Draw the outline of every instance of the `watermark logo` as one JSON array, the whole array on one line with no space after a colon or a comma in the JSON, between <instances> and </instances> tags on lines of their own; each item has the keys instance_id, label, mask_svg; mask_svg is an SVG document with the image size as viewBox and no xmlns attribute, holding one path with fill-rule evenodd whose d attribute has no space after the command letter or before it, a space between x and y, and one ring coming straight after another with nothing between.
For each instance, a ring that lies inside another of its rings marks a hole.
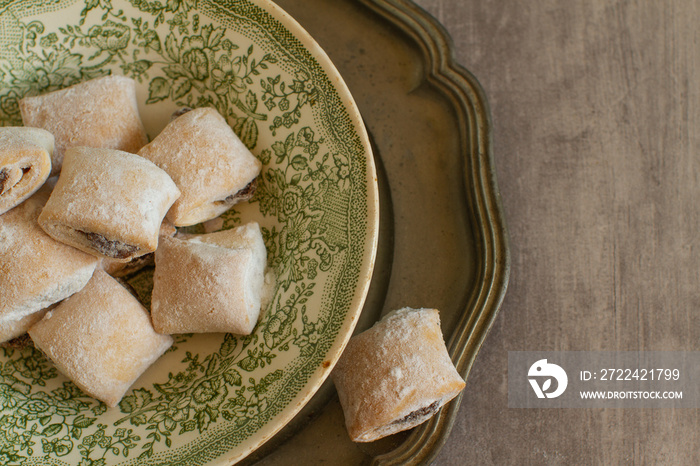
<instances>
[{"instance_id":1,"label":"watermark logo","mask_svg":"<svg viewBox=\"0 0 700 466\"><path fill-rule=\"evenodd\" d=\"M508 408L600 408L604 407L631 408L700 408L700 351L508 351Z\"/></svg>"},{"instance_id":2,"label":"watermark logo","mask_svg":"<svg viewBox=\"0 0 700 466\"><path fill-rule=\"evenodd\" d=\"M528 380L538 398L555 398L560 396L566 389L568 382L568 378L566 373L560 366L547 362L547 359L540 359L530 366L528 373ZM552 380L556 380L556 387L552 391Z\"/></svg>"}]
</instances>

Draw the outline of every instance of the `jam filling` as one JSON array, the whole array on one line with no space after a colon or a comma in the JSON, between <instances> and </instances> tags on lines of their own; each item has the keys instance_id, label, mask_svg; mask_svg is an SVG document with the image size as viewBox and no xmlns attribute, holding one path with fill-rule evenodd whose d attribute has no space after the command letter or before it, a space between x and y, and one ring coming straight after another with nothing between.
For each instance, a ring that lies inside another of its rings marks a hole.
<instances>
[{"instance_id":1,"label":"jam filling","mask_svg":"<svg viewBox=\"0 0 700 466\"><path fill-rule=\"evenodd\" d=\"M6 183L9 177L9 173L7 169L2 169L0 172L0 195L4 193L6 189ZM22 177L31 170L31 167L24 167L20 170L22 170ZM10 186L7 191L13 187L14 186ZM21 182L21 177L20 180Z\"/></svg>"},{"instance_id":2,"label":"jam filling","mask_svg":"<svg viewBox=\"0 0 700 466\"><path fill-rule=\"evenodd\" d=\"M0 194L4 193L5 185L6 181L9 176L8 171L4 169L0 171Z\"/></svg>"},{"instance_id":3,"label":"jam filling","mask_svg":"<svg viewBox=\"0 0 700 466\"><path fill-rule=\"evenodd\" d=\"M114 240L110 240L99 234L86 232L80 230L76 230L80 233L85 236L95 250L106 256L117 259L124 259L129 257L139 249L137 246L127 244Z\"/></svg>"},{"instance_id":4,"label":"jam filling","mask_svg":"<svg viewBox=\"0 0 700 466\"><path fill-rule=\"evenodd\" d=\"M216 204L220 204L233 205L239 202L244 201L251 199L255 192L257 185L257 178L256 178L243 188L237 192L229 196L222 200L216 202Z\"/></svg>"},{"instance_id":5,"label":"jam filling","mask_svg":"<svg viewBox=\"0 0 700 466\"><path fill-rule=\"evenodd\" d=\"M182 107L171 114L170 121L172 121L190 111L194 109L187 107Z\"/></svg>"},{"instance_id":6,"label":"jam filling","mask_svg":"<svg viewBox=\"0 0 700 466\"><path fill-rule=\"evenodd\" d=\"M395 421L391 424L407 423L431 414L435 413L438 409L439 405L439 401L435 401L431 405L419 409L410 413L403 418Z\"/></svg>"}]
</instances>

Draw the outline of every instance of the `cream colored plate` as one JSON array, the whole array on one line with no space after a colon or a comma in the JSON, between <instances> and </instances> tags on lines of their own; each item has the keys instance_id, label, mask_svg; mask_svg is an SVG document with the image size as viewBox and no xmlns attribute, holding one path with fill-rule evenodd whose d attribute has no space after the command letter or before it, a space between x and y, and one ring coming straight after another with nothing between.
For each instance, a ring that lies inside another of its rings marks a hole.
<instances>
[{"instance_id":1,"label":"cream colored plate","mask_svg":"<svg viewBox=\"0 0 700 466\"><path fill-rule=\"evenodd\" d=\"M276 272L275 296L251 337L220 334L177 337L174 347L143 375L114 410L84 395L35 350L0 350L1 459L16 463L69 465L138 464L229 464L247 455L288 422L324 381L353 330L369 286L376 250L378 226L378 200L375 170L367 136L355 104L340 75L313 39L288 15L269 1L212 2L207 0L57 1L24 0L5 4L0 11L0 120L5 124L22 124L16 101L24 95L45 93L108 73L127 75L137 80L140 109L150 137L155 136L178 106L215 106L264 165L257 194L251 203L234 208L213 224L224 229L255 219L263 228L271 268ZM152 273L145 271L130 280L147 302Z\"/></svg>"}]
</instances>

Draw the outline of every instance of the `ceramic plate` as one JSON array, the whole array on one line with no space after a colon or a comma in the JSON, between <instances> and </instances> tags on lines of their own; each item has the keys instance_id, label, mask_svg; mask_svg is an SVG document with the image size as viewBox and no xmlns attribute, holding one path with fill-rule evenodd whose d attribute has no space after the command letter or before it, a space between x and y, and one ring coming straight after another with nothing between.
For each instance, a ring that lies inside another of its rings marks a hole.
<instances>
[{"instance_id":1,"label":"ceramic plate","mask_svg":"<svg viewBox=\"0 0 700 466\"><path fill-rule=\"evenodd\" d=\"M274 296L251 337L222 334L177 336L175 345L138 380L113 410L83 394L33 348L0 350L0 464L102 465L199 464L233 464L269 438L301 408L327 376L353 330L367 292L376 250L378 215L376 177L368 140L355 104L335 68L315 42L285 13L268 1L114 0L0 1L0 119L4 125L21 125L17 102L22 96L48 92L109 73L128 75L137 81L141 115L151 138L162 129L176 108L212 106L219 110L264 166L254 200L231 210L206 227L229 228L251 220L260 222L275 277ZM153 271L146 270L129 279L147 304Z\"/></svg>"}]
</instances>

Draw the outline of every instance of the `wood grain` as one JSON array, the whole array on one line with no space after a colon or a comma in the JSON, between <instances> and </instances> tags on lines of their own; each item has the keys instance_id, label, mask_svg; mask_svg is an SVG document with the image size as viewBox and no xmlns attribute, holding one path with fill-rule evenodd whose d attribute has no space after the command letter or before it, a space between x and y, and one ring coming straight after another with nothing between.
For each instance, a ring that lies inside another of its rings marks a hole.
<instances>
[{"instance_id":1,"label":"wood grain","mask_svg":"<svg viewBox=\"0 0 700 466\"><path fill-rule=\"evenodd\" d=\"M700 464L700 416L697 409L509 409L507 402L507 352L517 350L700 350L700 207L700 87L700 54L699 3L687 1L634 2L594 0L586 3L550 0L544 2L435 0L415 0L441 21L453 38L458 61L477 76L487 94L493 115L495 163L511 238L512 268L509 290L499 316L475 364L467 385L457 423L435 464Z\"/></svg>"}]
</instances>

